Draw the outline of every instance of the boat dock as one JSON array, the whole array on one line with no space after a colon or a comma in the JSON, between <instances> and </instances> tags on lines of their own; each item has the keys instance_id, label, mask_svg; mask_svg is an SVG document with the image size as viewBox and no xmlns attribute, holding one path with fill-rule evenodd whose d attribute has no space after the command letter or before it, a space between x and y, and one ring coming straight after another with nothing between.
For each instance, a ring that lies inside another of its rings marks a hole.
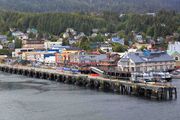
<instances>
[{"instance_id":1,"label":"boat dock","mask_svg":"<svg viewBox=\"0 0 180 120\"><path fill-rule=\"evenodd\" d=\"M65 73L61 71L50 69L39 68L35 68L24 66L19 66L15 65L15 66L10 65L0 64L0 71L1 71L13 74L23 75L29 77L41 79L46 79L54 81L61 82L68 84L72 84L88 88L101 90L104 91L108 91L119 94L126 95L132 95L142 97L149 99L164 100L172 100L177 99L177 88L169 83L137 83L130 81L125 80L108 78L94 76L91 76L83 74L77 74Z\"/></svg>"}]
</instances>

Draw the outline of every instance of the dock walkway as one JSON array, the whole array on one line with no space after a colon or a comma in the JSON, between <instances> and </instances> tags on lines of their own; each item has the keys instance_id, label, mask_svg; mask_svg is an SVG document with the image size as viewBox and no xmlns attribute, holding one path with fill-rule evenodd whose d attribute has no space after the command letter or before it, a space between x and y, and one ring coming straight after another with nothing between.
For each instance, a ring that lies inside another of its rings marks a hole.
<instances>
[{"instance_id":1,"label":"dock walkway","mask_svg":"<svg viewBox=\"0 0 180 120\"><path fill-rule=\"evenodd\" d=\"M177 92L176 87L172 85L169 83L135 83L131 81L122 80L118 79L114 79L99 77L95 77L83 74L72 74L52 69L36 68L29 67L25 66L16 66L18 65L11 66L13 65L0 64L0 70L4 72L8 72L9 73L22 75L35 78L53 80L53 81L62 82L69 84L74 84L79 86L83 86L89 88L101 90L105 91L109 91L124 95L132 95L139 96L151 99L164 100L170 100L177 99Z\"/></svg>"}]
</instances>

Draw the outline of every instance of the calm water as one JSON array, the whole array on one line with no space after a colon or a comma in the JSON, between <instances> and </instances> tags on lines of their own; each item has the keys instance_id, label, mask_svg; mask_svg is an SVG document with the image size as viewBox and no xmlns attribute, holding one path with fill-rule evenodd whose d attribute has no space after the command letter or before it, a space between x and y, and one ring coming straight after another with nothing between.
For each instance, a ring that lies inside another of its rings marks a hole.
<instances>
[{"instance_id":1,"label":"calm water","mask_svg":"<svg viewBox=\"0 0 180 120\"><path fill-rule=\"evenodd\" d=\"M180 120L180 80L174 80L174 84L178 87L178 99L175 101L160 102L154 101L145 100L141 98L134 97L121 95L114 95L110 93L106 93L90 90L86 90L82 88L77 87L60 83L50 82L50 81L28 78L21 76L8 74L0 72L0 120L146 120Z\"/></svg>"}]
</instances>

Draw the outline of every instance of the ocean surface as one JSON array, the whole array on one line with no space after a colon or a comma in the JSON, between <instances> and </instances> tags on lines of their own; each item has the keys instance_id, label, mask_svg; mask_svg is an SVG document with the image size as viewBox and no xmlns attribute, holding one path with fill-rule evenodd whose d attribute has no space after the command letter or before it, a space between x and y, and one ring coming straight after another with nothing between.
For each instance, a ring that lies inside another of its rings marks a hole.
<instances>
[{"instance_id":1,"label":"ocean surface","mask_svg":"<svg viewBox=\"0 0 180 120\"><path fill-rule=\"evenodd\" d=\"M52 81L23 77L25 76L14 75L0 72L0 120L180 120L180 80L173 80L173 84L177 86L178 96L178 100L160 102L148 100L140 98L133 96L123 95L119 95L111 93L100 92L95 90L91 90L61 83L51 82Z\"/></svg>"}]
</instances>

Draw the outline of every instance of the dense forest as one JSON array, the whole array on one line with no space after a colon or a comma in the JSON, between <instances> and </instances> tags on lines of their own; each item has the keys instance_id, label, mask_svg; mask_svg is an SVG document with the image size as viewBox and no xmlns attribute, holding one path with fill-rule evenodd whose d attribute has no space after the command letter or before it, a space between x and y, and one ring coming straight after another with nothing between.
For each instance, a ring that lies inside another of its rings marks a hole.
<instances>
[{"instance_id":1,"label":"dense forest","mask_svg":"<svg viewBox=\"0 0 180 120\"><path fill-rule=\"evenodd\" d=\"M180 34L180 15L173 11L161 11L156 14L156 16L137 14L127 14L120 17L119 16L118 14L109 12L105 12L101 15L79 14L81 13L28 13L10 12L4 11L0 11L0 32L2 33L6 32L11 28L18 28L23 31L24 31L28 28L35 28L43 32L52 33L50 34L60 35L60 33L64 32L66 28L73 28L79 32L83 32L88 35L90 34L93 28L97 28L103 33L108 32L112 33L114 32L123 31L126 35L130 36L130 35L132 31L144 33L142 34L146 35L151 36L155 38L162 36L163 38L164 36L173 34L173 32L179 32Z\"/></svg>"},{"instance_id":2,"label":"dense forest","mask_svg":"<svg viewBox=\"0 0 180 120\"><path fill-rule=\"evenodd\" d=\"M2 12L1 10L0 15L0 27L1 25L0 32L7 31L8 28L19 28L20 30L24 30L30 27L36 28L39 30L57 35L64 31L66 28L71 27L79 31L81 31L87 33L93 29L94 28L101 28L104 26L106 26L107 22L102 18L98 18L86 15L73 14L57 13L53 13L33 14L29 13L7 12Z\"/></svg>"},{"instance_id":3,"label":"dense forest","mask_svg":"<svg viewBox=\"0 0 180 120\"><path fill-rule=\"evenodd\" d=\"M180 10L180 0L0 0L0 9L21 11L22 12L90 12L111 11L120 13L125 12L136 12L140 13L147 12L155 12L163 9L168 10L174 10L179 12Z\"/></svg>"}]
</instances>

